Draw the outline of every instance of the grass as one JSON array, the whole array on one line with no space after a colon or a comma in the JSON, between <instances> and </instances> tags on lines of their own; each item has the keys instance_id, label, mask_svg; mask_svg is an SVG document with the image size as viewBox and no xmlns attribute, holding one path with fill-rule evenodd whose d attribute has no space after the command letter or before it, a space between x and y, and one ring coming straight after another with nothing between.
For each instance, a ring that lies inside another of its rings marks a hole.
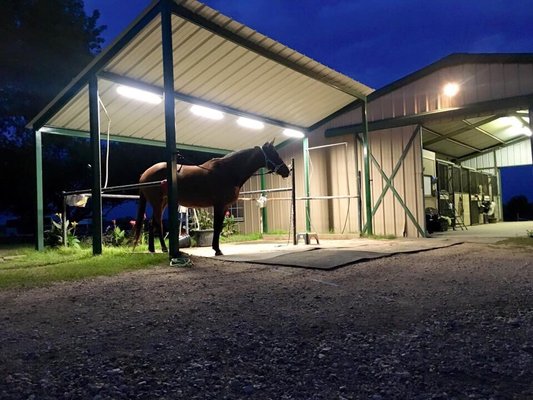
<instances>
[{"instance_id":1,"label":"grass","mask_svg":"<svg viewBox=\"0 0 533 400\"><path fill-rule=\"evenodd\" d=\"M392 240L397 238L396 236L391 234L387 235L383 235L371 234L373 235L365 234L361 234L361 238L373 239L380 240Z\"/></svg>"},{"instance_id":2,"label":"grass","mask_svg":"<svg viewBox=\"0 0 533 400\"><path fill-rule=\"evenodd\" d=\"M100 276L111 276L127 271L137 270L168 262L168 255L161 253L154 254L140 253L141 248L132 253L131 248L105 248L102 255L93 257L91 249L81 249L77 250L68 248L48 249L42 252L38 252L28 247L12 247L8 248L0 248L0 288L25 288L45 286L56 282L80 280Z\"/></svg>"},{"instance_id":3,"label":"grass","mask_svg":"<svg viewBox=\"0 0 533 400\"><path fill-rule=\"evenodd\" d=\"M228 237L226 237L220 236L220 242L223 243L241 242L248 241L253 241L262 240L264 236L260 233L252 233L250 234L235 234Z\"/></svg>"},{"instance_id":4,"label":"grass","mask_svg":"<svg viewBox=\"0 0 533 400\"><path fill-rule=\"evenodd\" d=\"M527 236L523 236L525 237L518 237L510 238L500 241L496 242L496 244L501 245L516 246L514 247L528 248L533 249L533 237Z\"/></svg>"}]
</instances>

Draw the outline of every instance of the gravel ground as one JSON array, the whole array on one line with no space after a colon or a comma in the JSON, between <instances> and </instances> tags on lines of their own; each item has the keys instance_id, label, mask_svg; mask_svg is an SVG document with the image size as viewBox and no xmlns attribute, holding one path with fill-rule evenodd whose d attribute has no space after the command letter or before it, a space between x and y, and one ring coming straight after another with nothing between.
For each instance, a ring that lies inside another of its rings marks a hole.
<instances>
[{"instance_id":1,"label":"gravel ground","mask_svg":"<svg viewBox=\"0 0 533 400\"><path fill-rule=\"evenodd\" d=\"M466 244L414 254L404 254L345 267L331 272L244 264L194 257L194 268L178 269L161 266L148 270L31 290L0 291L0 399L430 399L533 399L533 255L531 251L492 245Z\"/></svg>"}]
</instances>

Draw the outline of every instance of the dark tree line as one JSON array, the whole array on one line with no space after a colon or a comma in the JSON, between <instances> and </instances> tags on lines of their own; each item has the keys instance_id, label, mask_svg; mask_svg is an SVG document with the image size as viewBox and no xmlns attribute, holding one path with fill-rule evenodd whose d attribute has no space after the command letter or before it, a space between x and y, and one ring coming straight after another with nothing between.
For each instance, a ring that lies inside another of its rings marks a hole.
<instances>
[{"instance_id":1,"label":"dark tree line","mask_svg":"<svg viewBox=\"0 0 533 400\"><path fill-rule=\"evenodd\" d=\"M25 231L33 232L35 189L35 175L33 134L25 129L25 125L57 95L92 59L101 49L103 41L101 34L105 27L98 25L99 12L95 11L90 17L85 14L83 0L0 0L0 175L1 183L0 212L11 212L20 217ZM73 141L68 147L56 146L45 147L43 159L46 168L54 173L44 183L50 189L56 184L64 184L78 176L77 166L64 168L66 160L76 155L80 142ZM49 205L53 196L50 191L46 191L45 202Z\"/></svg>"},{"instance_id":2,"label":"dark tree line","mask_svg":"<svg viewBox=\"0 0 533 400\"><path fill-rule=\"evenodd\" d=\"M508 202L503 205L504 220L508 221L533 220L533 203L528 203L528 198L524 195L519 195L517 196L513 196Z\"/></svg>"},{"instance_id":3,"label":"dark tree line","mask_svg":"<svg viewBox=\"0 0 533 400\"><path fill-rule=\"evenodd\" d=\"M35 151L32 132L25 129L25 125L34 117L100 52L103 41L101 35L106 27L98 24L99 14L97 10L90 16L85 14L83 0L0 0L0 194L0 213L13 213L20 219L19 228L26 233L33 233L35 217ZM43 181L45 214L61 211L61 191L66 190L89 188L91 183L90 148L86 139L49 135L43 136ZM135 183L145 168L164 159L164 148L127 144L111 143L109 186ZM183 151L185 159L177 162L190 163L200 163L214 155ZM105 143L102 150L102 172L105 172L104 157Z\"/></svg>"}]
</instances>

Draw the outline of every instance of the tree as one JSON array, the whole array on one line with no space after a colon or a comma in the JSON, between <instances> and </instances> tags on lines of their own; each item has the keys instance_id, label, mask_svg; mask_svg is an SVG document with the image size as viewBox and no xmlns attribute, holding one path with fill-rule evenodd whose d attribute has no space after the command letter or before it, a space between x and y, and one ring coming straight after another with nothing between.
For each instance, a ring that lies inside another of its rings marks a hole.
<instances>
[{"instance_id":1,"label":"tree","mask_svg":"<svg viewBox=\"0 0 533 400\"><path fill-rule=\"evenodd\" d=\"M522 220L533 219L533 205L528 203L528 198L523 195L518 195L512 197L504 206L504 219L507 221L513 221Z\"/></svg>"},{"instance_id":2,"label":"tree","mask_svg":"<svg viewBox=\"0 0 533 400\"><path fill-rule=\"evenodd\" d=\"M90 17L85 14L82 0L0 0L0 61L0 147L0 183L3 194L0 198L0 212L10 211L22 217L25 221L28 229L32 226L34 218L34 151L32 134L24 129L25 124L50 102L91 60L101 49L103 41L100 35L106 26L97 26L99 13L96 9ZM69 153L69 148L56 149L46 149L43 159L46 167L54 169L54 164L63 164ZM54 179L58 181L72 179L72 169L66 167L61 174L55 174ZM75 141L71 141L71 146L76 146ZM51 199L45 199L46 205Z\"/></svg>"}]
</instances>

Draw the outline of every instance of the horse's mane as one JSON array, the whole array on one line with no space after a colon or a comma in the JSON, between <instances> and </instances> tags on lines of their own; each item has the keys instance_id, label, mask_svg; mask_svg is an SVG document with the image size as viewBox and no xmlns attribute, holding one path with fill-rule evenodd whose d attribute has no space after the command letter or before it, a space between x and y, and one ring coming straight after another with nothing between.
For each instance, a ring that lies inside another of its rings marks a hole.
<instances>
[{"instance_id":1,"label":"horse's mane","mask_svg":"<svg viewBox=\"0 0 533 400\"><path fill-rule=\"evenodd\" d=\"M227 154L222 157L216 158L211 159L210 162L211 162L215 165L223 165L234 160L235 158L239 158L240 156L244 155L257 148L260 148L257 146L253 148L249 148L232 152Z\"/></svg>"}]
</instances>

